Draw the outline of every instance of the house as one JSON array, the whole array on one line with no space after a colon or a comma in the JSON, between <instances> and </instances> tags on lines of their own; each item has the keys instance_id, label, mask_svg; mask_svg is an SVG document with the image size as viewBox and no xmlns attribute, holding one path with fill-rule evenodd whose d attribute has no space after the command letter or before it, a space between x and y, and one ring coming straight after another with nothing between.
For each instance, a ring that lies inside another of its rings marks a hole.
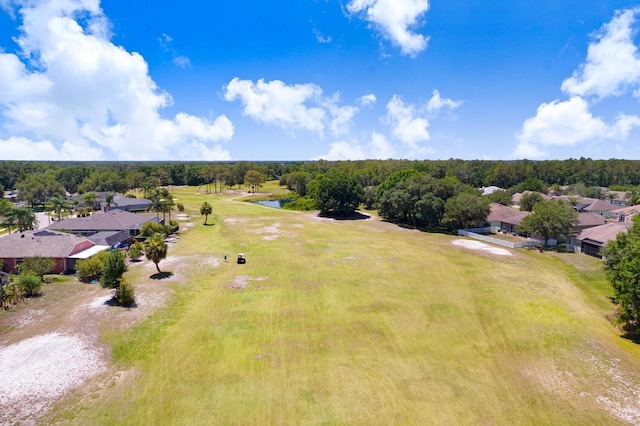
<instances>
[{"instance_id":1,"label":"house","mask_svg":"<svg viewBox=\"0 0 640 426\"><path fill-rule=\"evenodd\" d=\"M493 193L499 191L503 191L504 189L497 186L487 186L489 187L484 187L480 188L480 192L481 190L483 196L492 194Z\"/></svg>"},{"instance_id":2,"label":"house","mask_svg":"<svg viewBox=\"0 0 640 426\"><path fill-rule=\"evenodd\" d=\"M611 203L612 203L620 207L627 207L626 199L627 193L624 191L612 191L608 189L605 189L605 194Z\"/></svg>"},{"instance_id":3,"label":"house","mask_svg":"<svg viewBox=\"0 0 640 426\"><path fill-rule=\"evenodd\" d=\"M631 222L634 215L640 212L640 205L636 205L632 206L626 207L610 211L611 218L617 221L622 222Z\"/></svg>"},{"instance_id":4,"label":"house","mask_svg":"<svg viewBox=\"0 0 640 426\"><path fill-rule=\"evenodd\" d=\"M132 198L116 194L113 198L113 204L109 208L109 210L123 210L131 212L138 212L150 210L153 204L151 200L144 198ZM102 203L102 207L104 210L104 203Z\"/></svg>"},{"instance_id":5,"label":"house","mask_svg":"<svg viewBox=\"0 0 640 426\"><path fill-rule=\"evenodd\" d=\"M578 224L573 227L574 234L577 234L583 230L589 228L597 226L604 225L607 221L605 217L601 215L593 213L578 213Z\"/></svg>"},{"instance_id":6,"label":"house","mask_svg":"<svg viewBox=\"0 0 640 426\"><path fill-rule=\"evenodd\" d=\"M500 232L515 233L516 231L516 227L519 226L523 218L527 216L529 212L517 210L511 207L509 207L495 203L490 204L490 212L486 219L490 227L494 228L498 228Z\"/></svg>"},{"instance_id":7,"label":"house","mask_svg":"<svg viewBox=\"0 0 640 426\"><path fill-rule=\"evenodd\" d=\"M573 236L567 248L578 253L583 253L595 257L602 258L603 254L602 250L606 247L609 241L615 240L619 233L628 231L632 224L628 222L610 222L603 225L587 228Z\"/></svg>"},{"instance_id":8,"label":"house","mask_svg":"<svg viewBox=\"0 0 640 426\"><path fill-rule=\"evenodd\" d=\"M119 248L130 243L133 238L127 232L123 231L101 231L87 237L91 241L96 245L100 245L107 246L111 248Z\"/></svg>"},{"instance_id":9,"label":"house","mask_svg":"<svg viewBox=\"0 0 640 426\"><path fill-rule=\"evenodd\" d=\"M620 208L619 206L608 201L597 199L590 199L584 198L580 201L580 205L578 209L579 212L593 213L608 217L610 216L610 212Z\"/></svg>"},{"instance_id":10,"label":"house","mask_svg":"<svg viewBox=\"0 0 640 426\"><path fill-rule=\"evenodd\" d=\"M138 212L150 210L153 204L151 200L144 198L131 198L118 194L114 194L110 192L93 192L96 196L95 202L91 205L89 205L85 202L84 195L76 195L68 196L67 199L72 204L76 203L79 206L98 208L98 207L102 210L122 210L136 212ZM105 201L108 194L113 195L113 200L109 207L107 208Z\"/></svg>"},{"instance_id":11,"label":"house","mask_svg":"<svg viewBox=\"0 0 640 426\"><path fill-rule=\"evenodd\" d=\"M79 218L68 218L51 224L47 229L58 230L64 230L80 236L90 236L99 232L104 231L118 232L123 230L130 238L139 235L141 227L147 222L163 222L162 218L158 219L155 215L143 214L137 214L122 210L112 210L104 212L97 212L87 217Z\"/></svg>"},{"instance_id":12,"label":"house","mask_svg":"<svg viewBox=\"0 0 640 426\"><path fill-rule=\"evenodd\" d=\"M15 273L17 265L26 257L33 257L37 256L54 259L55 265L50 273L74 273L76 260L88 258L101 251L108 249L108 246L97 245L86 238L67 233L54 231L45 229L41 230L10 234L0 239L0 261L5 271Z\"/></svg>"},{"instance_id":13,"label":"house","mask_svg":"<svg viewBox=\"0 0 640 426\"><path fill-rule=\"evenodd\" d=\"M513 194L512 198L512 202L514 206L519 206L521 200L524 195L528 195L533 193L535 192L529 191L525 191L521 193L520 192ZM548 200L552 199L552 197L542 193L539 193L543 200Z\"/></svg>"}]
</instances>

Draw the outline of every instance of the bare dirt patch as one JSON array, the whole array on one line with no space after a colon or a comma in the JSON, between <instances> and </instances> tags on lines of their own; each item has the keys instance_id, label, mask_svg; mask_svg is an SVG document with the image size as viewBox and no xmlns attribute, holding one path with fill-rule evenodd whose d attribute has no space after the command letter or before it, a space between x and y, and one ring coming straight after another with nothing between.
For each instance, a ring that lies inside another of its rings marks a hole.
<instances>
[{"instance_id":1,"label":"bare dirt patch","mask_svg":"<svg viewBox=\"0 0 640 426\"><path fill-rule=\"evenodd\" d=\"M250 287L249 281L264 281L269 278L262 276L257 278L253 278L247 275L240 275L236 276L234 282L229 285L230 288L238 290L244 290ZM265 289L269 287L255 286L254 289Z\"/></svg>"},{"instance_id":2,"label":"bare dirt patch","mask_svg":"<svg viewBox=\"0 0 640 426\"><path fill-rule=\"evenodd\" d=\"M480 251L502 256L512 256L511 252L505 249L500 248L491 246L487 244L478 241L458 239L451 242L455 245L467 249Z\"/></svg>"},{"instance_id":3,"label":"bare dirt patch","mask_svg":"<svg viewBox=\"0 0 640 426\"><path fill-rule=\"evenodd\" d=\"M2 410L0 416L2 424L18 424L33 423L34 419L50 408L57 398L65 394L66 392L106 369L106 363L100 349L90 342L76 335L51 333L33 337L0 349L0 369L2 376L0 383L0 406Z\"/></svg>"}]
</instances>

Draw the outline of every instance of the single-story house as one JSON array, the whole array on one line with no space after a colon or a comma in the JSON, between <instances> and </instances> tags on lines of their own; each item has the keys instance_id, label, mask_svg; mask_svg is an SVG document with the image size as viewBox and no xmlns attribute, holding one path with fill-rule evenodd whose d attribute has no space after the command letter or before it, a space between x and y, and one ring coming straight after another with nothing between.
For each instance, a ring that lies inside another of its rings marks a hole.
<instances>
[{"instance_id":1,"label":"single-story house","mask_svg":"<svg viewBox=\"0 0 640 426\"><path fill-rule=\"evenodd\" d=\"M512 202L514 206L519 206L521 200L524 195L526 195L534 193L533 191L525 191L521 193L519 192L512 195ZM554 198L543 193L539 193L543 200L549 200Z\"/></svg>"},{"instance_id":2,"label":"single-story house","mask_svg":"<svg viewBox=\"0 0 640 426\"><path fill-rule=\"evenodd\" d=\"M614 204L620 207L627 207L626 198L627 193L624 191L612 191L608 189L605 189L605 194L609 200L610 201ZM615 198L612 199L608 197L615 195Z\"/></svg>"},{"instance_id":3,"label":"single-story house","mask_svg":"<svg viewBox=\"0 0 640 426\"><path fill-rule=\"evenodd\" d=\"M50 273L73 273L75 269L75 264L78 259L86 259L103 250L108 250L108 246L97 245L88 239L71 234L45 229L41 230L10 234L0 239L0 261L5 271L13 273L17 272L16 267L24 258L37 256L54 259L55 265Z\"/></svg>"},{"instance_id":4,"label":"single-story house","mask_svg":"<svg viewBox=\"0 0 640 426\"><path fill-rule=\"evenodd\" d=\"M86 237L96 245L102 245L107 246L111 248L119 248L131 242L133 238L127 232L123 231L102 231Z\"/></svg>"},{"instance_id":5,"label":"single-story house","mask_svg":"<svg viewBox=\"0 0 640 426\"><path fill-rule=\"evenodd\" d=\"M494 228L498 228L500 232L514 233L516 232L516 228L521 222L523 218L527 216L529 212L518 210L514 208L495 203L490 204L490 212L486 219L490 227Z\"/></svg>"},{"instance_id":6,"label":"single-story house","mask_svg":"<svg viewBox=\"0 0 640 426\"><path fill-rule=\"evenodd\" d=\"M603 225L587 228L573 236L567 248L576 252L581 253L600 258L603 256L602 250L606 247L609 241L615 240L618 234L622 232L627 232L631 226L631 223L625 222L610 222Z\"/></svg>"},{"instance_id":7,"label":"single-story house","mask_svg":"<svg viewBox=\"0 0 640 426\"><path fill-rule=\"evenodd\" d=\"M597 199L594 200L585 205L587 199L582 199L581 204L578 209L579 212L593 213L608 217L610 216L610 212L621 207L608 201Z\"/></svg>"},{"instance_id":8,"label":"single-story house","mask_svg":"<svg viewBox=\"0 0 640 426\"><path fill-rule=\"evenodd\" d=\"M578 224L573 227L574 234L577 234L583 230L589 228L597 226L604 225L607 221L605 217L601 215L593 213L578 213Z\"/></svg>"},{"instance_id":9,"label":"single-story house","mask_svg":"<svg viewBox=\"0 0 640 426\"><path fill-rule=\"evenodd\" d=\"M115 232L124 231L128 236L133 237L139 235L141 227L147 222L155 222L162 223L163 219L151 214L137 214L122 210L112 210L104 212L96 212L87 217L79 218L68 218L51 224L47 229L58 230L64 230L80 236L90 236L102 231L110 231Z\"/></svg>"},{"instance_id":10,"label":"single-story house","mask_svg":"<svg viewBox=\"0 0 640 426\"><path fill-rule=\"evenodd\" d=\"M486 187L481 187L480 190L482 191L482 195L489 195L497 191L503 191L504 189L497 186L490 186Z\"/></svg>"},{"instance_id":11,"label":"single-story house","mask_svg":"<svg viewBox=\"0 0 640 426\"><path fill-rule=\"evenodd\" d=\"M100 207L101 210L107 210L105 200L107 195L109 194L113 195L113 201L109 207L108 210L143 211L149 210L153 204L151 200L144 198L132 198L124 196L120 194L115 194L108 192L94 192L96 196L95 204L90 207ZM73 195L67 197L68 201L72 203L77 200L79 206L88 206L84 199L84 195Z\"/></svg>"},{"instance_id":12,"label":"single-story house","mask_svg":"<svg viewBox=\"0 0 640 426\"><path fill-rule=\"evenodd\" d=\"M634 215L640 213L640 205L636 205L617 209L610 212L611 218L617 221L622 222L631 222Z\"/></svg>"}]
</instances>

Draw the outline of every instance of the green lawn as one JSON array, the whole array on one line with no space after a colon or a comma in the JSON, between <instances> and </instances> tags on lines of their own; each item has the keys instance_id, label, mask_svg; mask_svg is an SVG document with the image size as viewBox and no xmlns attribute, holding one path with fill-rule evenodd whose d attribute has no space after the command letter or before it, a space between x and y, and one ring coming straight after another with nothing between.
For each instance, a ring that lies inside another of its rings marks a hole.
<instances>
[{"instance_id":1,"label":"green lawn","mask_svg":"<svg viewBox=\"0 0 640 426\"><path fill-rule=\"evenodd\" d=\"M201 424L507 424L615 424L639 376L639 347L623 339L605 317L614 309L608 300L609 290L597 260L579 255L515 251L510 258L454 247L452 237L407 230L374 219L357 221L320 220L311 214L278 210L231 200L230 196L197 194L195 188L178 188L175 195L194 216L205 199L214 207L207 227L199 217L193 219L195 226L183 233L168 255L183 259L172 302L143 323L121 334L105 333L105 341L113 347L113 360L125 369L134 367L132 378L106 388L94 400L74 399L58 407L58 421L80 424ZM221 258L226 252L231 260L213 269L202 269L194 259ZM235 265L234 256L239 252L247 254L247 265ZM230 288L237 281L247 284L245 289Z\"/></svg>"}]
</instances>

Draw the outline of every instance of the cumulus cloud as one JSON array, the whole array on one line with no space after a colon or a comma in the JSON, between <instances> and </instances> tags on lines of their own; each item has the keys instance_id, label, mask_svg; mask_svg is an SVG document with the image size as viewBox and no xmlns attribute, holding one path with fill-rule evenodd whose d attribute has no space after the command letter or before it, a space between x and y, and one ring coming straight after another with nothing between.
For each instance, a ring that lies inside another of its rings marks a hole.
<instances>
[{"instance_id":1,"label":"cumulus cloud","mask_svg":"<svg viewBox=\"0 0 640 426\"><path fill-rule=\"evenodd\" d=\"M17 155L11 158L35 159L47 153L46 159L79 159L84 160L107 159L136 160L173 159L229 159L229 154L216 143L232 139L234 129L230 120L224 116L211 119L180 113L170 120L161 116L159 111L172 104L171 96L157 87L149 75L147 63L141 55L129 52L110 41L110 23L100 8L98 0L17 2L17 15L22 19L21 32L16 41L20 49L18 54L0 53L0 125L0 145Z\"/></svg>"},{"instance_id":2,"label":"cumulus cloud","mask_svg":"<svg viewBox=\"0 0 640 426\"><path fill-rule=\"evenodd\" d=\"M322 136L327 127L334 136L347 135L353 118L358 111L356 106L340 105L340 94L336 93L332 96L324 96L323 91L319 86L310 83L289 85L279 80L265 82L262 78L256 82L249 80L242 80L236 77L229 82L224 88L223 97L230 102L238 100L243 104L243 114L261 123L275 125L289 131L304 130L314 132Z\"/></svg>"},{"instance_id":3,"label":"cumulus cloud","mask_svg":"<svg viewBox=\"0 0 640 426\"><path fill-rule=\"evenodd\" d=\"M586 62L579 67L570 78L564 80L561 87L563 91L572 96L567 100L544 103L539 106L535 115L524 122L522 129L516 136L517 142L514 152L515 157L539 158L547 156L550 147L612 140L625 141L633 129L640 126L640 116L620 114L610 122L593 115L589 101L595 103L606 97L627 95L631 93L638 97L638 86L640 82L640 60L637 47L632 40L635 34L636 16L640 11L640 7L615 12L615 17L595 34L595 39L589 46Z\"/></svg>"},{"instance_id":4,"label":"cumulus cloud","mask_svg":"<svg viewBox=\"0 0 640 426\"><path fill-rule=\"evenodd\" d=\"M366 106L375 104L377 101L377 97L373 94L368 94L363 96L358 99L358 103L361 105Z\"/></svg>"},{"instance_id":5,"label":"cumulus cloud","mask_svg":"<svg viewBox=\"0 0 640 426\"><path fill-rule=\"evenodd\" d=\"M353 14L360 14L394 44L400 47L403 54L411 56L415 56L427 47L428 38L411 30L418 25L421 18L429 9L429 0L351 0L347 5L347 10Z\"/></svg>"},{"instance_id":6,"label":"cumulus cloud","mask_svg":"<svg viewBox=\"0 0 640 426\"><path fill-rule=\"evenodd\" d=\"M434 90L432 96L428 102L426 108L427 112L431 113L435 113L441 110L446 108L452 110L458 108L464 102L460 101L455 101L451 99L447 98L442 98L438 90Z\"/></svg>"},{"instance_id":7,"label":"cumulus cloud","mask_svg":"<svg viewBox=\"0 0 640 426\"><path fill-rule=\"evenodd\" d=\"M623 93L629 88L637 89L640 82L640 59L637 46L634 45L633 38L636 32L635 25L637 15L640 11L640 7L617 12L614 18L595 34L595 41L589 45L586 62L562 83L562 90L571 95L606 97L619 95Z\"/></svg>"},{"instance_id":8,"label":"cumulus cloud","mask_svg":"<svg viewBox=\"0 0 640 426\"><path fill-rule=\"evenodd\" d=\"M378 159L385 159L392 158L395 151L384 135L374 132L371 134L371 140L367 143L363 143L354 138L335 142L330 145L330 149L328 153L312 159L313 160L325 159L330 161L349 160Z\"/></svg>"},{"instance_id":9,"label":"cumulus cloud","mask_svg":"<svg viewBox=\"0 0 640 426\"><path fill-rule=\"evenodd\" d=\"M392 127L392 134L398 139L406 144L413 149L417 148L419 142L429 141L430 137L428 130L429 123L426 117L420 115L420 110L413 105L403 102L399 96L394 95L387 105L387 120Z\"/></svg>"},{"instance_id":10,"label":"cumulus cloud","mask_svg":"<svg viewBox=\"0 0 640 426\"><path fill-rule=\"evenodd\" d=\"M634 127L640 126L640 117L621 115L611 124L607 124L602 118L593 116L586 101L579 96L575 96L564 102L556 101L540 105L537 110L536 116L526 120L521 131L517 136L518 144L514 155L521 157L533 158L545 156L547 152L543 147L569 145L573 145L593 140L620 139L626 138Z\"/></svg>"}]
</instances>

